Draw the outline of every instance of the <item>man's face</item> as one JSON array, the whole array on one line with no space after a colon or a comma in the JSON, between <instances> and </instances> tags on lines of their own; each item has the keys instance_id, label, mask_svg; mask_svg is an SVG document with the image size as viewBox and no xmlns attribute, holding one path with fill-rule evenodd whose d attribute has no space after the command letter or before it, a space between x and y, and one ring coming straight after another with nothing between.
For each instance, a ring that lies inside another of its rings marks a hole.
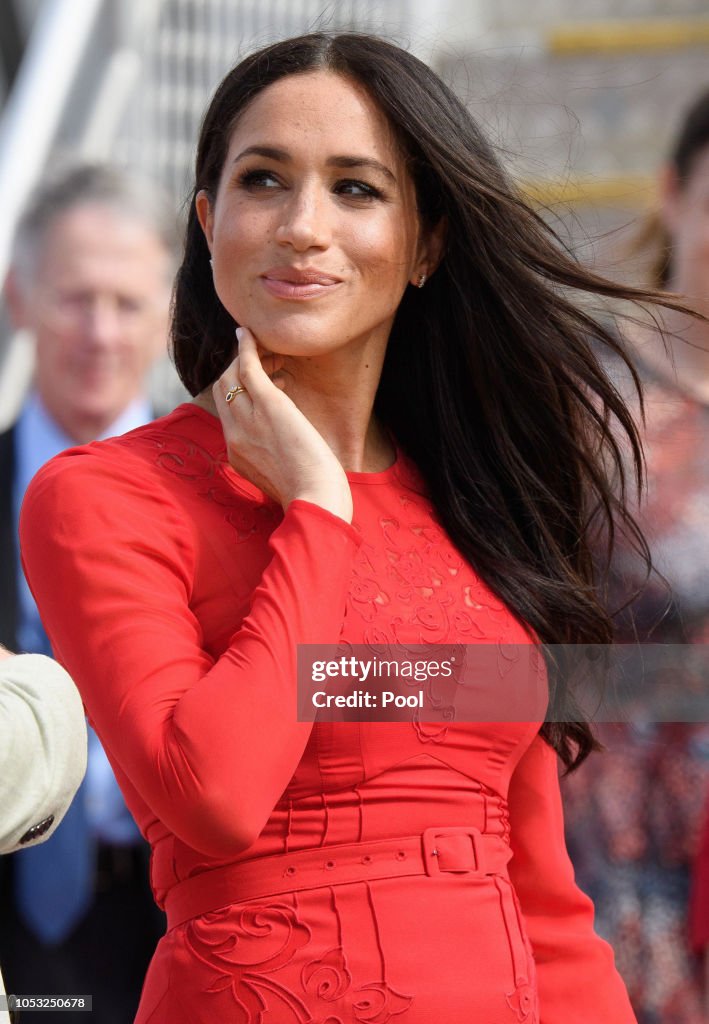
<instances>
[{"instance_id":1,"label":"man's face","mask_svg":"<svg viewBox=\"0 0 709 1024\"><path fill-rule=\"evenodd\" d=\"M137 218L106 205L88 204L72 207L51 222L44 239L31 283L17 283L12 307L17 325L29 329L36 337L36 386L45 407L73 439L82 442L103 432L142 390L146 371L155 358L166 350L170 288L168 255L159 238Z\"/></svg>"}]
</instances>

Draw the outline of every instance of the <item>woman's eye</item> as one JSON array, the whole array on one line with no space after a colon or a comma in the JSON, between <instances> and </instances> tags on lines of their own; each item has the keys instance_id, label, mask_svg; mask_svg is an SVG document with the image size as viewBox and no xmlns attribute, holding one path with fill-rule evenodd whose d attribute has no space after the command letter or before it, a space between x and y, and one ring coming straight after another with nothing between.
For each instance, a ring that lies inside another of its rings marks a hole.
<instances>
[{"instance_id":1,"label":"woman's eye","mask_svg":"<svg viewBox=\"0 0 709 1024\"><path fill-rule=\"evenodd\" d=\"M380 198L382 194L378 189L371 185L357 180L348 179L338 182L336 189L336 193L357 198Z\"/></svg>"},{"instance_id":2,"label":"woman's eye","mask_svg":"<svg viewBox=\"0 0 709 1024\"><path fill-rule=\"evenodd\" d=\"M252 170L243 173L240 177L239 182L241 186L251 190L279 188L280 183L272 172L264 170Z\"/></svg>"}]
</instances>

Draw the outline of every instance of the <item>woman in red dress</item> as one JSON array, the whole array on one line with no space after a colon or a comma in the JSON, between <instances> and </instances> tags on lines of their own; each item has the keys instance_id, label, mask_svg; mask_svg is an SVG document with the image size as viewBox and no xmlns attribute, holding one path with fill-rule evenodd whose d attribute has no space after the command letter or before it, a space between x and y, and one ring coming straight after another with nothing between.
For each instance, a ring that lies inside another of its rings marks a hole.
<instances>
[{"instance_id":1,"label":"woman in red dress","mask_svg":"<svg viewBox=\"0 0 709 1024\"><path fill-rule=\"evenodd\" d=\"M147 428L64 454L40 471L26 499L21 531L26 571L58 655L75 677L135 818L153 848L151 885L169 920L146 977L138 1024L356 1024L464 1024L630 1024L634 1019L609 946L594 934L592 903L577 889L564 844L557 766L577 764L594 745L589 726L575 721L572 694L556 679L555 699L571 716L567 722L465 722L297 721L296 656L298 644L489 644L496 654L489 690L499 687L515 644L609 642L612 627L593 590L588 516L614 504L603 467L621 458L599 408L611 410L639 455L633 424L592 354L591 341L618 348L611 335L569 300L568 288L640 296L592 277L559 249L546 226L522 202L464 107L425 65L391 44L367 36L318 34L278 43L246 59L223 80L203 122L184 258L176 286L173 336L176 365L194 399Z\"/></svg>"}]
</instances>

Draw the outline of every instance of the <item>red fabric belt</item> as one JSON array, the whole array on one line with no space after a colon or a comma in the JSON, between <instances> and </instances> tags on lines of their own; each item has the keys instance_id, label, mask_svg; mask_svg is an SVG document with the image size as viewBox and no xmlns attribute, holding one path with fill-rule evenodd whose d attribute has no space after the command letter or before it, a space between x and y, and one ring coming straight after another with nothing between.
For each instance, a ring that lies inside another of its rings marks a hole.
<instances>
[{"instance_id":1,"label":"red fabric belt","mask_svg":"<svg viewBox=\"0 0 709 1024\"><path fill-rule=\"evenodd\" d=\"M350 844L338 844L236 863L192 876L176 884L166 895L165 906L169 930L192 919L241 901L268 898L300 890L369 880L418 875L435 876L450 872L477 875L504 874L513 852L501 836L482 833L473 827L443 826L428 829L418 835Z\"/></svg>"}]
</instances>

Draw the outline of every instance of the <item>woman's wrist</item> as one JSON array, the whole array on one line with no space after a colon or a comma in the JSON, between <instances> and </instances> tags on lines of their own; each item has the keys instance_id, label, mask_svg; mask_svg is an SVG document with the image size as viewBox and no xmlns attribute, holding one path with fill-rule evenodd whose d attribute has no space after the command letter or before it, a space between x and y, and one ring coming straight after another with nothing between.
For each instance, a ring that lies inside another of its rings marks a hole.
<instances>
[{"instance_id":1,"label":"woman's wrist","mask_svg":"<svg viewBox=\"0 0 709 1024\"><path fill-rule=\"evenodd\" d=\"M298 500L307 502L318 506L351 524L353 513L353 505L351 493L348 488L346 494L339 488L331 487L327 488L319 487L302 489L290 499L284 507L284 511L292 501Z\"/></svg>"}]
</instances>

